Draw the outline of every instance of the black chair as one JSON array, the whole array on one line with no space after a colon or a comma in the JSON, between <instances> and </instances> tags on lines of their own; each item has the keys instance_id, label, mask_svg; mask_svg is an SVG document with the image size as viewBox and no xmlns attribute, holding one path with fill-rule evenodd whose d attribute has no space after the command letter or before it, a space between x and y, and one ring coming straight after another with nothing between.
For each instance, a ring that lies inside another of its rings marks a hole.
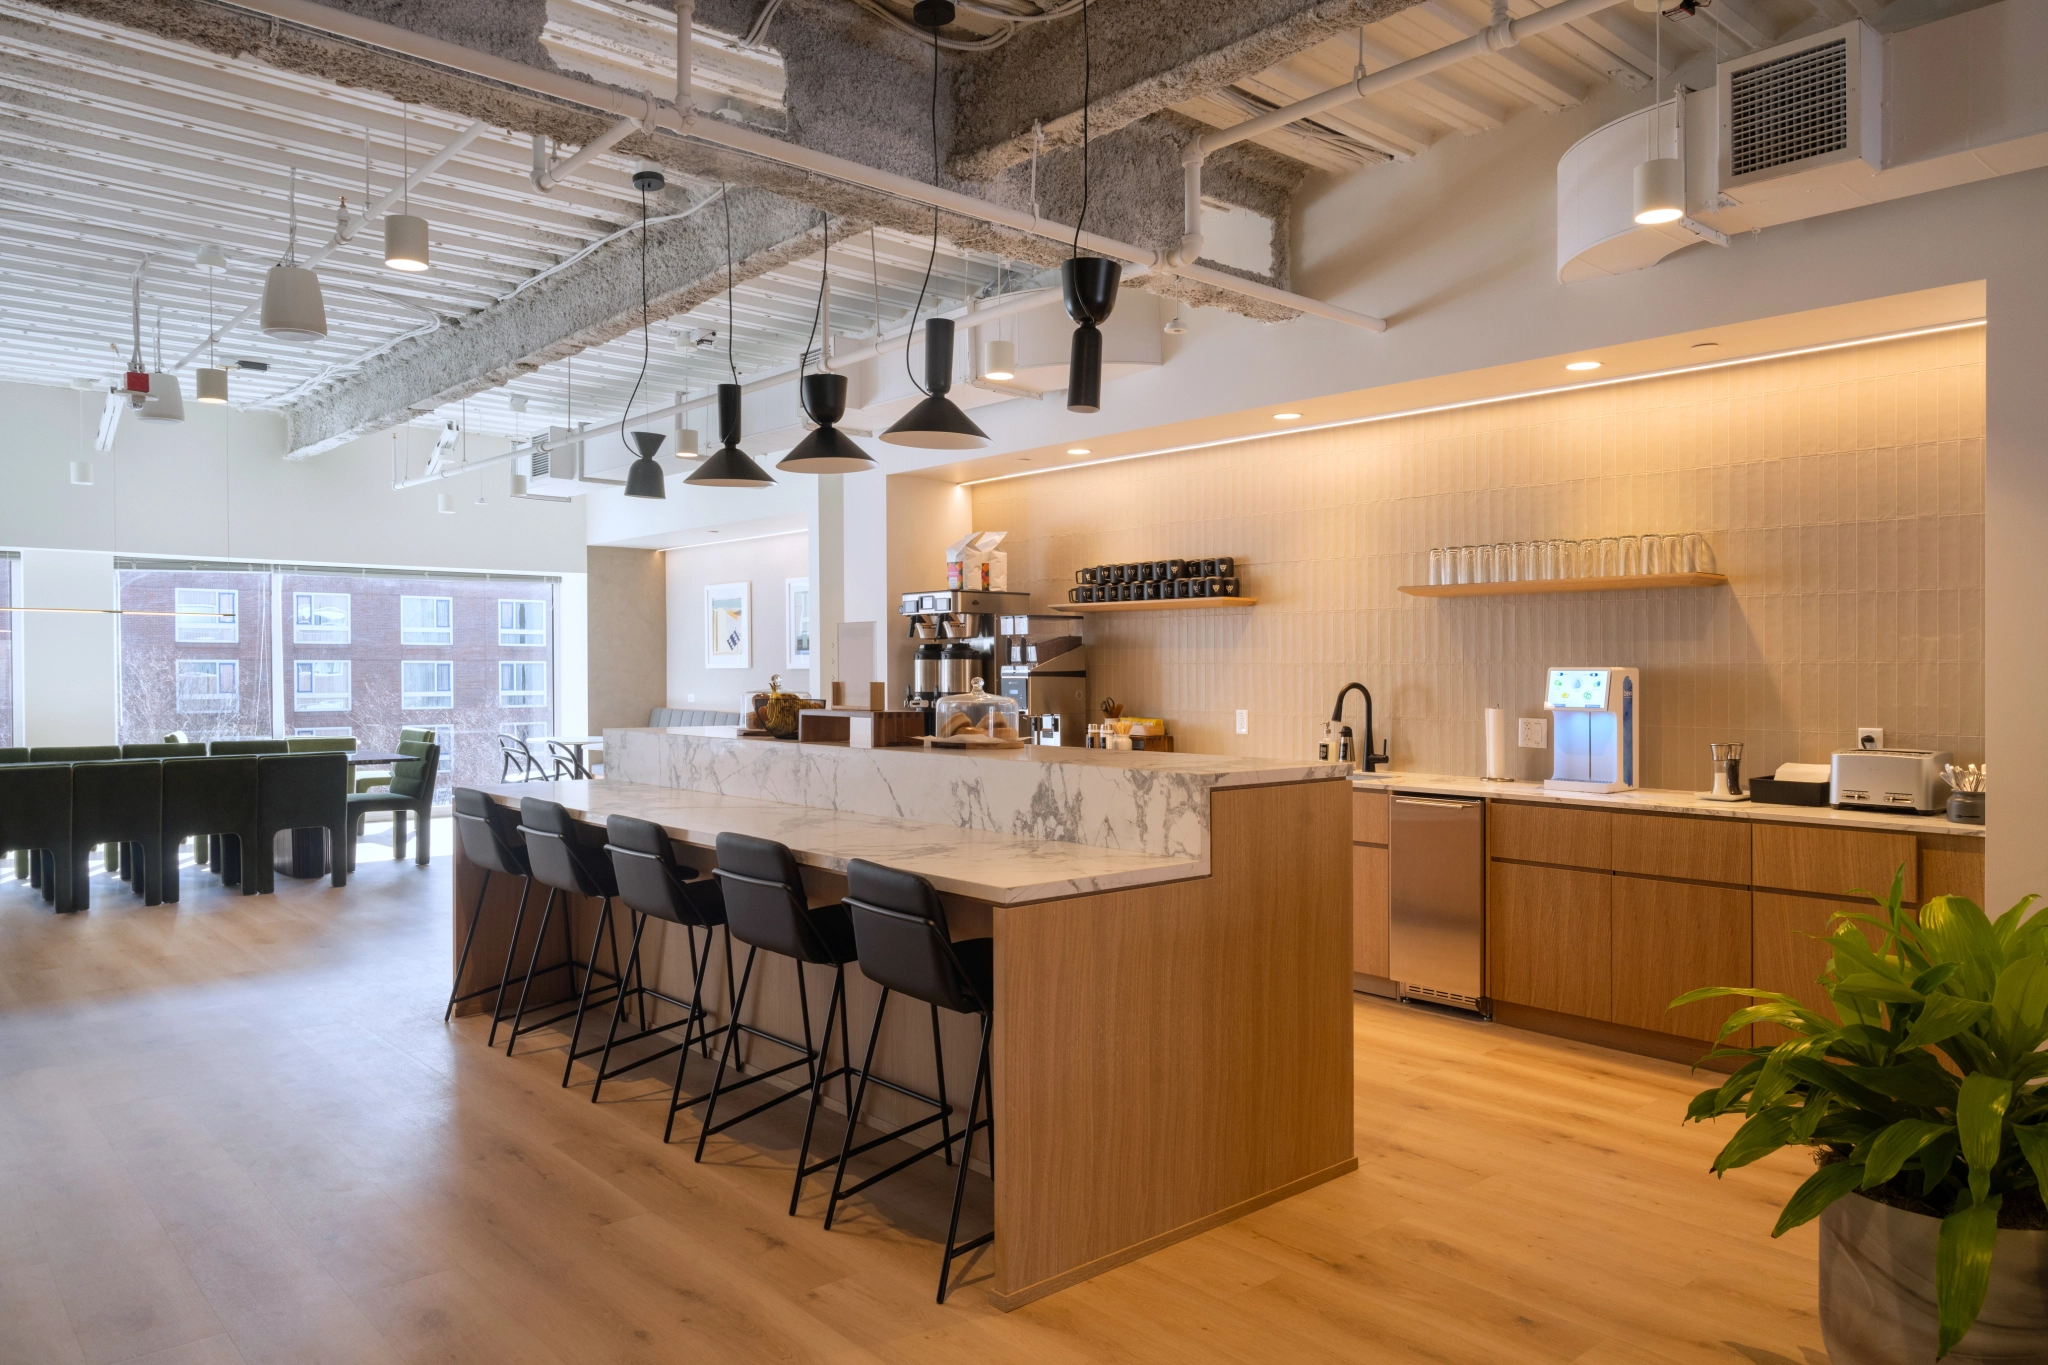
<instances>
[{"instance_id":1,"label":"black chair","mask_svg":"<svg viewBox=\"0 0 2048 1365\"><path fill-rule=\"evenodd\" d=\"M550 888L515 1012L507 1052L510 1057L520 1035L574 1017L561 1085L566 1087L575 1061L599 1049L578 1050L580 1030L596 978L604 977L608 991L622 988L616 930L611 922L611 902L618 892L609 858L581 844L577 824L561 804L536 798L522 798L519 825L533 879ZM570 911L565 898L562 918L565 961L536 971L557 897L571 894L600 899L600 911L587 959L579 961L574 956L570 932ZM523 1022L527 999L536 976L564 969L582 972L576 1007L532 1024ZM610 927L612 967L609 973L596 965L597 953Z\"/></svg>"},{"instance_id":2,"label":"black chair","mask_svg":"<svg viewBox=\"0 0 2048 1365\"><path fill-rule=\"evenodd\" d=\"M29 760L29 750L25 747L0 747L0 766L26 764ZM15 874L17 879L28 880L30 876L29 867L29 852L25 849L10 850L0 845L0 855L11 850L15 856Z\"/></svg>"},{"instance_id":3,"label":"black chair","mask_svg":"<svg viewBox=\"0 0 2048 1365\"><path fill-rule=\"evenodd\" d=\"M494 1044L496 1027L502 1016L502 1000L510 975L532 881L526 851L518 836L518 816L478 789L456 787L453 792L455 831L467 859L485 872L465 935L444 1017L449 1019L456 1004L495 991L490 1044ZM522 886L504 967L496 986L458 994L492 875L519 876Z\"/></svg>"},{"instance_id":4,"label":"black chair","mask_svg":"<svg viewBox=\"0 0 2048 1365\"><path fill-rule=\"evenodd\" d=\"M10 764L0 768L0 849L29 853L29 880L57 912L73 910L72 767L64 764Z\"/></svg>"},{"instance_id":5,"label":"black chair","mask_svg":"<svg viewBox=\"0 0 2048 1365\"><path fill-rule=\"evenodd\" d=\"M256 877L259 891L275 892L275 835L288 830L325 830L330 843L331 882L337 888L347 885L348 815L346 803L346 754L337 752L293 754L269 752L258 757L258 825L253 858L245 852L242 870L243 878Z\"/></svg>"},{"instance_id":6,"label":"black chair","mask_svg":"<svg viewBox=\"0 0 2048 1365\"><path fill-rule=\"evenodd\" d=\"M848 864L848 901L863 974L882 988L869 1038L826 1213L825 1226L829 1230L839 1202L943 1148L951 1162L951 1135L850 1186L844 1184L848 1160L905 1132L906 1128L855 1146L852 1135L871 1072L884 1013L892 991L926 1002L933 1010L934 1057L943 1104L944 1060L939 1048L937 1009L980 1016L980 1046L936 1297L944 1303L951 1261L993 1241L993 1230L961 1244L956 1239L975 1132L989 1129L993 1163L993 1094L989 1094L990 1117L980 1118L982 1099L989 1090L993 989L993 939L951 940L941 899L928 881L914 874L856 859Z\"/></svg>"},{"instance_id":7,"label":"black chair","mask_svg":"<svg viewBox=\"0 0 2048 1365\"><path fill-rule=\"evenodd\" d=\"M430 865L431 819L440 753L439 745L431 742L402 741L397 751L411 761L396 764L388 790L347 794L346 801L350 831L348 858L353 869L356 842L361 836L366 815L374 811L390 812L392 820L392 856L395 861L404 857L408 813L416 820L417 845L416 864L422 867Z\"/></svg>"},{"instance_id":8,"label":"black chair","mask_svg":"<svg viewBox=\"0 0 2048 1365\"><path fill-rule=\"evenodd\" d=\"M211 741L207 746L208 754L214 756L282 755L289 751L287 741L282 739L238 739Z\"/></svg>"},{"instance_id":9,"label":"black chair","mask_svg":"<svg viewBox=\"0 0 2048 1365\"><path fill-rule=\"evenodd\" d=\"M715 873L724 889L728 936L749 945L721 1056L709 1096L695 1157L701 1162L707 1138L807 1090L787 1090L722 1123L714 1117L720 1096L797 1067L807 1068L809 1101L792 1189L790 1212L795 1214L805 1178L834 1166L832 1158L809 1163L808 1155L822 1088L831 1079L843 1079L850 1116L854 1102L849 1031L844 1011L844 968L857 957L851 922L844 904L809 908L794 854L778 842L723 832L716 839L718 865ZM764 950L791 958L796 965L804 1040L799 1042L739 1023L757 954ZM799 1054L797 1059L728 1086L723 1081L741 1032L762 1038ZM831 966L834 979L821 1039L812 1038L804 965ZM876 1083L940 1107L939 1113L892 1136L947 1118L944 1104L878 1078ZM843 1065L825 1068L835 1016L838 1020Z\"/></svg>"},{"instance_id":10,"label":"black chair","mask_svg":"<svg viewBox=\"0 0 2048 1365\"><path fill-rule=\"evenodd\" d=\"M679 864L666 831L650 821L614 814L608 818L606 851L611 859L619 898L632 916L634 932L622 980L626 983L617 996L591 1099L596 1103L603 1081L680 1051L664 1137L668 1141L679 1104L682 1081L693 1031L707 1059L709 1045L701 999L704 976L710 962L715 931L727 922L722 891L714 879L691 880L691 870ZM640 970L640 951L646 924L652 918L683 928L688 940L693 982L688 1001L646 985ZM682 1027L683 1041L608 1071L611 1049ZM640 1013L640 1030L622 1039L617 1032L628 996L634 997ZM682 1011L682 1018L668 1024L648 1023L647 1002L651 999ZM731 1004L730 938L727 942L727 993ZM703 953L698 953L697 930L705 930Z\"/></svg>"},{"instance_id":11,"label":"black chair","mask_svg":"<svg viewBox=\"0 0 2048 1365\"><path fill-rule=\"evenodd\" d=\"M192 743L164 742L152 743L124 744L120 746L120 757L124 759L166 758L204 756L208 747L203 743Z\"/></svg>"},{"instance_id":12,"label":"black chair","mask_svg":"<svg viewBox=\"0 0 2048 1365\"><path fill-rule=\"evenodd\" d=\"M254 756L172 758L162 761L162 900L175 904L180 898L179 846L187 836L199 841L215 838L224 846L221 873L224 883L241 882L244 895L256 895L255 879L245 876L243 870L261 847L259 820L259 759Z\"/></svg>"},{"instance_id":13,"label":"black chair","mask_svg":"<svg viewBox=\"0 0 2048 1365\"><path fill-rule=\"evenodd\" d=\"M122 869L142 894L146 905L161 904L162 848L161 762L157 760L115 760L74 763L72 774L72 894L76 909L90 909L90 875L87 864L92 845L105 843L123 845Z\"/></svg>"},{"instance_id":14,"label":"black chair","mask_svg":"<svg viewBox=\"0 0 2048 1365\"><path fill-rule=\"evenodd\" d=\"M45 763L74 763L79 762L117 760L123 757L120 745L94 745L90 746L58 746L30 747L28 762L40 764Z\"/></svg>"},{"instance_id":15,"label":"black chair","mask_svg":"<svg viewBox=\"0 0 2048 1365\"><path fill-rule=\"evenodd\" d=\"M558 740L549 739L544 742L549 753L555 780L590 780L590 775L583 765L580 753L575 747Z\"/></svg>"},{"instance_id":16,"label":"black chair","mask_svg":"<svg viewBox=\"0 0 2048 1365\"><path fill-rule=\"evenodd\" d=\"M500 733L496 738L501 751L502 765L501 782L526 781L538 778L544 779L549 775L524 740L516 736Z\"/></svg>"}]
</instances>

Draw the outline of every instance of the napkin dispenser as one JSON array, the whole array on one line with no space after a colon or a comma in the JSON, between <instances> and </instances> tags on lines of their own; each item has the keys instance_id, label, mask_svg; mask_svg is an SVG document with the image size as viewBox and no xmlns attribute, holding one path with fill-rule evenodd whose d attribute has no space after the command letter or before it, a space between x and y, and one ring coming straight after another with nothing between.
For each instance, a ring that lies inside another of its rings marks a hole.
<instances>
[{"instance_id":1,"label":"napkin dispenser","mask_svg":"<svg viewBox=\"0 0 2048 1365\"><path fill-rule=\"evenodd\" d=\"M1839 808L1878 809L1910 814L1930 814L1942 811L1946 798L1942 769L1953 759L1949 751L1865 748L1832 753L1829 803Z\"/></svg>"}]
</instances>

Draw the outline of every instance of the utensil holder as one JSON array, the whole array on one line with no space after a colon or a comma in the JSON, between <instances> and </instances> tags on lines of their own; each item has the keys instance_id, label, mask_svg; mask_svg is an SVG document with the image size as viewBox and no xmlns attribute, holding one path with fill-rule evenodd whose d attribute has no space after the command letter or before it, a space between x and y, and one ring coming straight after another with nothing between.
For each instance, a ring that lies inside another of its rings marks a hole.
<instances>
[{"instance_id":1,"label":"utensil holder","mask_svg":"<svg viewBox=\"0 0 2048 1365\"><path fill-rule=\"evenodd\" d=\"M1985 792L1968 792L1956 791L1949 796L1947 814L1951 822L1982 825L1985 821Z\"/></svg>"}]
</instances>

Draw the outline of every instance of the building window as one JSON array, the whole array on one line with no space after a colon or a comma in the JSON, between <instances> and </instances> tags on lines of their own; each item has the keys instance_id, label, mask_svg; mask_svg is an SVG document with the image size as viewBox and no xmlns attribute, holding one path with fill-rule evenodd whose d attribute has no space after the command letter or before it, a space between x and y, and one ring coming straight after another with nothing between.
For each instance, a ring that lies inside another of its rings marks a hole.
<instances>
[{"instance_id":1,"label":"building window","mask_svg":"<svg viewBox=\"0 0 2048 1365\"><path fill-rule=\"evenodd\" d=\"M452 597L401 596L401 643L412 645L452 645Z\"/></svg>"},{"instance_id":2,"label":"building window","mask_svg":"<svg viewBox=\"0 0 2048 1365\"><path fill-rule=\"evenodd\" d=\"M180 643L238 643L238 591L232 590L179 588L174 592L175 640Z\"/></svg>"},{"instance_id":3,"label":"building window","mask_svg":"<svg viewBox=\"0 0 2048 1365\"><path fill-rule=\"evenodd\" d=\"M500 705L506 707L538 707L546 705L546 664L539 662L500 662Z\"/></svg>"},{"instance_id":4,"label":"building window","mask_svg":"<svg viewBox=\"0 0 2048 1365\"><path fill-rule=\"evenodd\" d=\"M294 668L294 709L300 711L344 711L352 709L351 696L351 663L345 660L297 661Z\"/></svg>"},{"instance_id":5,"label":"building window","mask_svg":"<svg viewBox=\"0 0 2048 1365\"><path fill-rule=\"evenodd\" d=\"M499 733L529 741L540 739L549 736L551 726L545 722L510 722L499 725Z\"/></svg>"},{"instance_id":6,"label":"building window","mask_svg":"<svg viewBox=\"0 0 2048 1365\"><path fill-rule=\"evenodd\" d=\"M294 727L291 733L293 737L329 737L342 738L353 737L354 733L353 728L348 726L334 727L302 727Z\"/></svg>"},{"instance_id":7,"label":"building window","mask_svg":"<svg viewBox=\"0 0 2048 1365\"><path fill-rule=\"evenodd\" d=\"M402 677L402 707L407 710L424 709L453 709L453 664L447 661L406 661L401 663Z\"/></svg>"},{"instance_id":8,"label":"building window","mask_svg":"<svg viewBox=\"0 0 2048 1365\"><path fill-rule=\"evenodd\" d=\"M345 645L350 643L350 596L346 594L299 592L293 594L293 610L294 642L301 644Z\"/></svg>"},{"instance_id":9,"label":"building window","mask_svg":"<svg viewBox=\"0 0 2048 1365\"><path fill-rule=\"evenodd\" d=\"M239 707L239 663L233 660L177 660L175 664L176 710L182 714L235 714Z\"/></svg>"},{"instance_id":10,"label":"building window","mask_svg":"<svg viewBox=\"0 0 2048 1365\"><path fill-rule=\"evenodd\" d=\"M546 642L547 601L538 599L499 599L499 642L501 646L544 646Z\"/></svg>"}]
</instances>

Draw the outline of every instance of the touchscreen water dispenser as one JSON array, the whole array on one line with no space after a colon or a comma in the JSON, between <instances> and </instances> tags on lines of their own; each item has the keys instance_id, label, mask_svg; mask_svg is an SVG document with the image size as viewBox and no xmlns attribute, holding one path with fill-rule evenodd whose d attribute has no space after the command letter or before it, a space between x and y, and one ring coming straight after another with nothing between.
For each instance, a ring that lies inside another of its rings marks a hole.
<instances>
[{"instance_id":1,"label":"touchscreen water dispenser","mask_svg":"<svg viewBox=\"0 0 2048 1365\"><path fill-rule=\"evenodd\" d=\"M1641 703L1638 671L1631 668L1553 668L1548 671L1544 708L1552 713L1554 767L1545 789L1609 793L1639 786L1638 715Z\"/></svg>"}]
</instances>

